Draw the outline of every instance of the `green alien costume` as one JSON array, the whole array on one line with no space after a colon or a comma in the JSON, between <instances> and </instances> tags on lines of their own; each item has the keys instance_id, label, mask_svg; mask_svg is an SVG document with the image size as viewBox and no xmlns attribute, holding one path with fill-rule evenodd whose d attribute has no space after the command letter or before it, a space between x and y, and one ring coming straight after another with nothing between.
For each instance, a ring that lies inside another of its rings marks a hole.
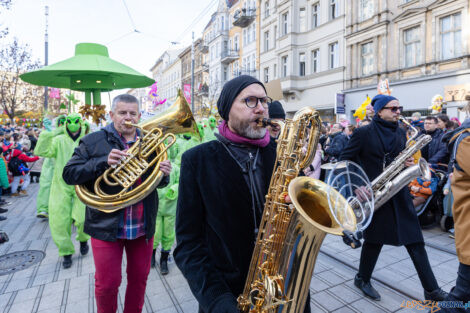
<instances>
[{"instance_id":1,"label":"green alien costume","mask_svg":"<svg viewBox=\"0 0 470 313\"><path fill-rule=\"evenodd\" d=\"M40 179L39 183L40 187L38 192L36 204L37 204L37 213L39 217L47 217L49 210L49 201L50 191L54 169L55 164L53 158L45 158L42 166ZM55 127L57 128L64 125L66 120L66 115L61 115L56 118L55 123ZM44 126L47 131L52 131L52 123L49 119L45 118L43 121Z\"/></svg>"},{"instance_id":2,"label":"green alien costume","mask_svg":"<svg viewBox=\"0 0 470 313\"><path fill-rule=\"evenodd\" d=\"M75 251L71 238L71 230L72 222L74 222L77 229L76 241L85 242L91 237L83 232L85 213L85 205L80 201L75 192L74 186L70 186L65 183L62 177L63 169L71 157L75 148L78 146L80 138L84 137L85 127L82 127L82 120L79 114L73 113L68 116L64 127L59 127L52 132L46 131L40 134L35 150L36 155L55 159L55 166L53 174L49 204L49 223L52 237L59 250L59 256L72 255ZM72 133L80 131L76 140L72 140Z\"/></svg>"},{"instance_id":3,"label":"green alien costume","mask_svg":"<svg viewBox=\"0 0 470 313\"><path fill-rule=\"evenodd\" d=\"M158 189L159 205L156 222L156 230L154 240L154 248L155 250L161 242L163 252L164 251L170 251L175 239L175 229L176 209L178 193L179 175L179 166L172 161L172 170L170 176L170 181L166 188Z\"/></svg>"},{"instance_id":4,"label":"green alien costume","mask_svg":"<svg viewBox=\"0 0 470 313\"><path fill-rule=\"evenodd\" d=\"M203 127L204 133L204 142L213 141L211 140L216 140L216 138L212 129L210 125L210 123L209 119L205 118L201 120L201 123Z\"/></svg>"}]
</instances>

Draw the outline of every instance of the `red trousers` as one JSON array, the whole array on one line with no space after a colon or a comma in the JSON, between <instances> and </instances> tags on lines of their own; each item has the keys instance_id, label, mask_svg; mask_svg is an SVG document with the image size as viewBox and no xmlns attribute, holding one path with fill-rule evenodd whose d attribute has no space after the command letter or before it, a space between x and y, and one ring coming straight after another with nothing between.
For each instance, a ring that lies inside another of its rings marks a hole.
<instances>
[{"instance_id":1,"label":"red trousers","mask_svg":"<svg viewBox=\"0 0 470 313\"><path fill-rule=\"evenodd\" d=\"M149 274L151 258L153 247L153 238L147 241L145 236L132 240L125 240L119 239L114 242L109 242L91 238L91 243L96 271L95 274L95 296L97 305L98 313L115 313L117 310L117 305L118 289L121 283L121 269L123 250L125 247L127 258L127 285L125 298L124 313L141 313L143 307L148 274Z\"/></svg>"}]
</instances>

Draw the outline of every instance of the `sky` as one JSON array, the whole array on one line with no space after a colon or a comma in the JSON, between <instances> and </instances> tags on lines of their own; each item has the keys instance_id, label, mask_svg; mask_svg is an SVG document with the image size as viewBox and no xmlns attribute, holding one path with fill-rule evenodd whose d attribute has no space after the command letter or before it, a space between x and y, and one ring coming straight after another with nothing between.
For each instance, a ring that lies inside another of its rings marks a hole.
<instances>
[{"instance_id":1,"label":"sky","mask_svg":"<svg viewBox=\"0 0 470 313\"><path fill-rule=\"evenodd\" d=\"M214 0L63 0L13 0L13 4L10 10L1 9L0 20L1 28L8 27L10 34L5 38L1 39L0 45L4 44L16 36L22 44L29 44L35 58L44 62L45 5L49 5L49 65L73 56L75 45L81 42L90 42L103 44L107 46L111 58L127 65L147 76L151 76L150 69L162 53L169 48L180 48L191 44L191 32L195 31L195 39L199 38L211 15L216 9L218 1ZM188 30L187 29L198 16L205 11L200 21ZM181 45L172 45L170 41L179 41ZM141 33L136 33L134 29Z\"/></svg>"}]
</instances>

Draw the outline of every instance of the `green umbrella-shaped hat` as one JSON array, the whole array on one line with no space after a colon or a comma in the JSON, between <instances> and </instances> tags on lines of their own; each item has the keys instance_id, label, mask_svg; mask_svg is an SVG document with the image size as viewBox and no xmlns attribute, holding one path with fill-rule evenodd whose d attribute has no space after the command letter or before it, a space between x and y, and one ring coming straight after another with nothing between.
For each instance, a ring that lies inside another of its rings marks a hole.
<instances>
[{"instance_id":1,"label":"green umbrella-shaped hat","mask_svg":"<svg viewBox=\"0 0 470 313\"><path fill-rule=\"evenodd\" d=\"M86 92L86 96L85 103L90 104L91 93L93 93L94 104L100 104L99 96L101 91L110 91L116 89L145 87L154 83L154 80L143 75L127 66L109 58L108 49L103 45L92 43L78 43L75 48L75 56L65 60L40 69L36 71L29 72L21 75L21 79L29 83L36 85L68 89Z\"/></svg>"}]
</instances>

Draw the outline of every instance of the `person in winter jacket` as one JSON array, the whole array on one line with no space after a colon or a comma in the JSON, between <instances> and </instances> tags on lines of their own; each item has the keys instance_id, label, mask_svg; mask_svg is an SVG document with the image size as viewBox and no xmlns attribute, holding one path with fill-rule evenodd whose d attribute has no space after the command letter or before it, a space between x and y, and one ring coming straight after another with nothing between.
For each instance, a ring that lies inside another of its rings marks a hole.
<instances>
[{"instance_id":1,"label":"person in winter jacket","mask_svg":"<svg viewBox=\"0 0 470 313\"><path fill-rule=\"evenodd\" d=\"M336 162L339 158L341 153L347 145L349 140L345 133L344 134L345 127L338 123L337 123L332 126L329 141L326 145L325 154L328 156L329 162Z\"/></svg>"},{"instance_id":2,"label":"person in winter jacket","mask_svg":"<svg viewBox=\"0 0 470 313\"><path fill-rule=\"evenodd\" d=\"M77 229L77 233L76 240L80 242L80 251L81 255L87 255L89 248L87 241L91 237L83 232L85 213L85 206L79 199L75 192L74 186L67 185L64 180L62 174L65 166L72 156L74 149L78 146L80 138L84 136L85 129L82 125L82 119L79 114L74 113L67 116L65 125L52 131L43 131L39 137L35 150L36 155L48 158L53 158L55 162L53 176L50 189L49 206L49 223L53 240L59 251L59 256L64 257L63 264L63 268L70 268L72 264L72 256L75 252L75 248L71 239L72 223L74 223Z\"/></svg>"},{"instance_id":3,"label":"person in winter jacket","mask_svg":"<svg viewBox=\"0 0 470 313\"><path fill-rule=\"evenodd\" d=\"M458 258L460 263L458 268L456 284L451 290L445 301L451 301L455 303L470 303L470 118L467 118L459 128L449 133L444 137L444 141L448 143L448 148L451 153L450 160L451 167L453 171L451 186L452 192L454 199L452 210L454 222L455 238L455 244ZM448 313L461 313L468 312L468 309L460 308L451 308L443 307L441 312ZM470 113L470 109L467 107L467 114Z\"/></svg>"},{"instance_id":4,"label":"person in winter jacket","mask_svg":"<svg viewBox=\"0 0 470 313\"><path fill-rule=\"evenodd\" d=\"M35 162L40 158L36 156L32 157L29 157L20 150L18 149L11 149L7 157L7 160L9 164L9 169L13 176L13 180L11 184L11 195L15 197L22 195L27 195L26 189L29 185L31 180L30 174L26 166L26 162ZM23 184L20 191L18 192L19 183L22 178L23 180Z\"/></svg>"},{"instance_id":5,"label":"person in winter jacket","mask_svg":"<svg viewBox=\"0 0 470 313\"><path fill-rule=\"evenodd\" d=\"M281 103L278 101L273 101L269 106L269 118L275 121L279 121L284 122L285 118L286 120L286 115ZM279 136L281 130L280 127L274 127L270 125L267 128L270 133L271 137L277 139Z\"/></svg>"},{"instance_id":6,"label":"person in winter jacket","mask_svg":"<svg viewBox=\"0 0 470 313\"><path fill-rule=\"evenodd\" d=\"M426 300L441 301L448 295L439 286L431 267L424 245L424 240L408 188L404 187L380 208L374 212L373 217L369 225L364 231L364 241L362 246L359 269L353 283L368 297L378 301L381 297L372 285L370 280L383 245L405 246L412 260L424 290L424 296ZM372 103L376 112L371 124L357 129L353 134L347 146L341 154L341 160L351 160L363 168L371 182L405 149L407 139L404 130L399 127L398 118L403 108L397 99L391 96L379 94L373 98ZM409 158L404 162L407 167L414 165L413 158Z\"/></svg>"},{"instance_id":7,"label":"person in winter jacket","mask_svg":"<svg viewBox=\"0 0 470 313\"><path fill-rule=\"evenodd\" d=\"M418 112L414 112L412 115L411 121L411 125L412 125L419 130L422 131L424 130L424 123L421 119L421 114Z\"/></svg>"},{"instance_id":8,"label":"person in winter jacket","mask_svg":"<svg viewBox=\"0 0 470 313\"><path fill-rule=\"evenodd\" d=\"M258 126L256 122L257 118L267 118L270 99L266 95L266 91L263 84L252 76L242 75L229 81L224 85L217 103L219 113L224 121L219 127L219 133L216 140L201 144L185 152L182 156L176 218L176 230L177 246L173 254L176 263L186 279L192 292L199 304L199 313L239 313L237 298L243 291L264 206L265 197L267 193L276 159L276 143L265 127ZM304 312L310 312L310 302L308 296Z\"/></svg>"},{"instance_id":9,"label":"person in winter jacket","mask_svg":"<svg viewBox=\"0 0 470 313\"><path fill-rule=\"evenodd\" d=\"M433 116L429 116L425 118L424 126L426 134L431 135L432 141L427 145L421 149L422 157L429 163L432 168L445 170L448 168L442 168L442 164L447 164L449 160L449 155L447 151L446 144L442 140L445 133L440 129L438 127L438 121L436 117Z\"/></svg>"},{"instance_id":10,"label":"person in winter jacket","mask_svg":"<svg viewBox=\"0 0 470 313\"><path fill-rule=\"evenodd\" d=\"M91 243L95 268L95 296L98 313L116 312L118 305L118 295L122 274L122 261L125 249L127 268L127 284L123 312L141 312L144 304L146 285L151 263L156 217L158 209L158 194L156 190L150 190L149 194L136 203L112 212L103 212L87 205L86 209L84 231L91 236ZM72 188L76 185L82 185L91 190L99 177L108 169L121 163L122 158L128 156L127 150L133 146L142 134L138 128L127 125L127 121L136 125L141 117L138 99L128 94L120 94L113 99L110 115L112 122L99 130L91 133L83 138L73 153L72 157L64 168L62 176L65 182ZM157 188L165 187L168 183L172 166L169 160L165 160L155 164L149 167L130 188L136 188L147 181L154 170L162 172L163 176ZM118 193L123 190L118 186L102 185L105 191L110 194ZM153 152L148 158L155 158L157 153Z\"/></svg>"},{"instance_id":11,"label":"person in winter jacket","mask_svg":"<svg viewBox=\"0 0 470 313\"><path fill-rule=\"evenodd\" d=\"M420 205L426 202L427 199L436 191L438 182L439 182L438 178L433 174L430 180L425 180L419 177L414 180L409 184L410 192L413 198L413 204L415 208Z\"/></svg>"},{"instance_id":12,"label":"person in winter jacket","mask_svg":"<svg viewBox=\"0 0 470 313\"><path fill-rule=\"evenodd\" d=\"M0 196L1 198L2 190L6 189L10 186L9 183L7 171L7 166L6 161L2 155L0 157ZM0 209L0 213L6 213L9 209L1 208ZM0 221L6 219L6 217L1 215L0 216ZM0 198L0 205L3 200Z\"/></svg>"}]
</instances>

